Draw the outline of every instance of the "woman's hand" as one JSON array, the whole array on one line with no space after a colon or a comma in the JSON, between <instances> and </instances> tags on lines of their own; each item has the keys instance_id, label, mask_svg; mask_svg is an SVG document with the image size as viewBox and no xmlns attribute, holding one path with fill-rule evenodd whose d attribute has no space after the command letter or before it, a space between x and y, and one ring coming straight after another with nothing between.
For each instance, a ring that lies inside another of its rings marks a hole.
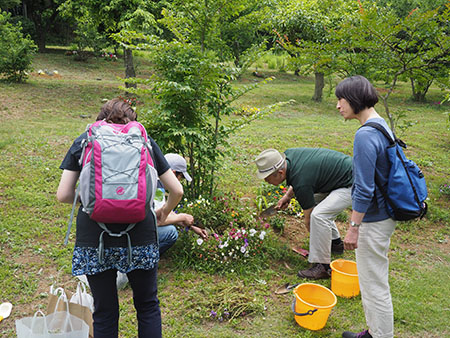
<instances>
[{"instance_id":1,"label":"woman's hand","mask_svg":"<svg viewBox=\"0 0 450 338\"><path fill-rule=\"evenodd\" d=\"M344 249L347 250L353 250L357 248L358 247L357 243L358 243L359 232L359 228L357 227L350 227L348 230L344 240Z\"/></svg>"},{"instance_id":2,"label":"woman's hand","mask_svg":"<svg viewBox=\"0 0 450 338\"><path fill-rule=\"evenodd\" d=\"M170 213L172 211L169 209L167 209L167 204L164 204L163 206L155 211L157 219L157 224L164 224L164 222Z\"/></svg>"}]
</instances>

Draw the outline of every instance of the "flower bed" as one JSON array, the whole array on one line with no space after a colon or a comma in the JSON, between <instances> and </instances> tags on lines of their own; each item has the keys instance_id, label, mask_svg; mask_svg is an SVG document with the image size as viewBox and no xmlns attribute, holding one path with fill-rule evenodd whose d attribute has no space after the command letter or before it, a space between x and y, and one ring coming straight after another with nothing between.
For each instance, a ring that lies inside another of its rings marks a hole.
<instances>
[{"instance_id":1,"label":"flower bed","mask_svg":"<svg viewBox=\"0 0 450 338\"><path fill-rule=\"evenodd\" d=\"M185 264L204 271L216 272L235 271L245 269L257 268L266 261L268 252L274 247L273 235L268 222L256 216L256 212L247 204L232 194L224 194L209 200L201 197L195 201L189 202L185 200L183 205L177 211L187 213L193 215L197 224L208 229L209 233L208 239L204 240L195 235L192 231L181 231L179 238L173 252L174 257Z\"/></svg>"}]
</instances>

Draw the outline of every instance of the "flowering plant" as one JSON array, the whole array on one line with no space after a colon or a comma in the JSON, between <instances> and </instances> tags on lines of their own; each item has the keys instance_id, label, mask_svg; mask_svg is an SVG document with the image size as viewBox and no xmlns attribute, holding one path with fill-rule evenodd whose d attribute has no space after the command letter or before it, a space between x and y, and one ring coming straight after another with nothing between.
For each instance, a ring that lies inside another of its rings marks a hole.
<instances>
[{"instance_id":1,"label":"flowering plant","mask_svg":"<svg viewBox=\"0 0 450 338\"><path fill-rule=\"evenodd\" d=\"M181 232L173 252L179 262L183 262L190 266L194 266L199 269L212 272L225 271L235 271L242 268L249 269L252 262L265 260L265 253L269 250L271 235L270 225L264 220L256 217L249 207L245 205L237 198L231 194L225 194L209 200L202 197L192 202L185 200L179 211L192 214L196 223L200 223L209 230L209 237L205 240L197 236L187 229Z\"/></svg>"},{"instance_id":2,"label":"flowering plant","mask_svg":"<svg viewBox=\"0 0 450 338\"><path fill-rule=\"evenodd\" d=\"M118 58L117 57L114 53L108 52L103 52L101 55L105 60L110 61L117 61Z\"/></svg>"},{"instance_id":3,"label":"flowering plant","mask_svg":"<svg viewBox=\"0 0 450 338\"><path fill-rule=\"evenodd\" d=\"M224 233L228 228L237 227L249 227L255 220L248 206L241 202L238 197L230 193L225 193L215 196L209 200L201 196L193 201L189 201L185 198L182 204L179 206L178 211L193 215L197 224L209 228L214 232L220 234Z\"/></svg>"},{"instance_id":4,"label":"flowering plant","mask_svg":"<svg viewBox=\"0 0 450 338\"><path fill-rule=\"evenodd\" d=\"M138 98L132 97L125 97L119 96L119 100L120 99L127 103L133 107L134 107L139 103L141 102L136 99Z\"/></svg>"},{"instance_id":5,"label":"flowering plant","mask_svg":"<svg viewBox=\"0 0 450 338\"><path fill-rule=\"evenodd\" d=\"M255 203L258 210L260 212L265 209L272 205L276 205L283 196L287 191L287 187L283 185L275 186L263 182L259 189L258 188L257 196L255 199ZM295 197L291 199L291 200L286 210L285 211L287 214L299 217L303 215L301 207Z\"/></svg>"}]
</instances>

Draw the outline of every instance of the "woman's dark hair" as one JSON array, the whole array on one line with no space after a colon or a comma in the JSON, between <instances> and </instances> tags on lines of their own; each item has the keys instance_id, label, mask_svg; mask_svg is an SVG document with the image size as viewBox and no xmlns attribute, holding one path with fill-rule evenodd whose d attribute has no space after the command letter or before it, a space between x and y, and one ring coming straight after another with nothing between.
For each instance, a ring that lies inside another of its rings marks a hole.
<instances>
[{"instance_id":1,"label":"woman's dark hair","mask_svg":"<svg viewBox=\"0 0 450 338\"><path fill-rule=\"evenodd\" d=\"M110 100L103 105L97 117L97 121L100 120L104 120L109 123L121 124L125 124L131 121L137 121L137 115L133 108L128 103L121 99L116 98L111 100Z\"/></svg>"},{"instance_id":2,"label":"woman's dark hair","mask_svg":"<svg viewBox=\"0 0 450 338\"><path fill-rule=\"evenodd\" d=\"M378 100L378 96L377 92L373 86L364 76L356 75L345 79L338 84L335 90L335 94L338 99L344 98L351 106L355 114L357 114L364 109L374 107Z\"/></svg>"}]
</instances>

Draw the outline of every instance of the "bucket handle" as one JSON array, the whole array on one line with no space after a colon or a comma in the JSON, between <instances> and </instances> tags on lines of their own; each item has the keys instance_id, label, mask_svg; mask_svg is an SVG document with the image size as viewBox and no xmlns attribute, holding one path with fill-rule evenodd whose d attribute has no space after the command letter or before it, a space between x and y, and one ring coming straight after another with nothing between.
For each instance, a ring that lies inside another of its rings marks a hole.
<instances>
[{"instance_id":1,"label":"bucket handle","mask_svg":"<svg viewBox=\"0 0 450 338\"><path fill-rule=\"evenodd\" d=\"M295 310L296 303L296 299L295 297L292 303L292 310L295 315L300 316L312 315L319 309L309 310L307 312L303 313L297 313Z\"/></svg>"}]
</instances>

